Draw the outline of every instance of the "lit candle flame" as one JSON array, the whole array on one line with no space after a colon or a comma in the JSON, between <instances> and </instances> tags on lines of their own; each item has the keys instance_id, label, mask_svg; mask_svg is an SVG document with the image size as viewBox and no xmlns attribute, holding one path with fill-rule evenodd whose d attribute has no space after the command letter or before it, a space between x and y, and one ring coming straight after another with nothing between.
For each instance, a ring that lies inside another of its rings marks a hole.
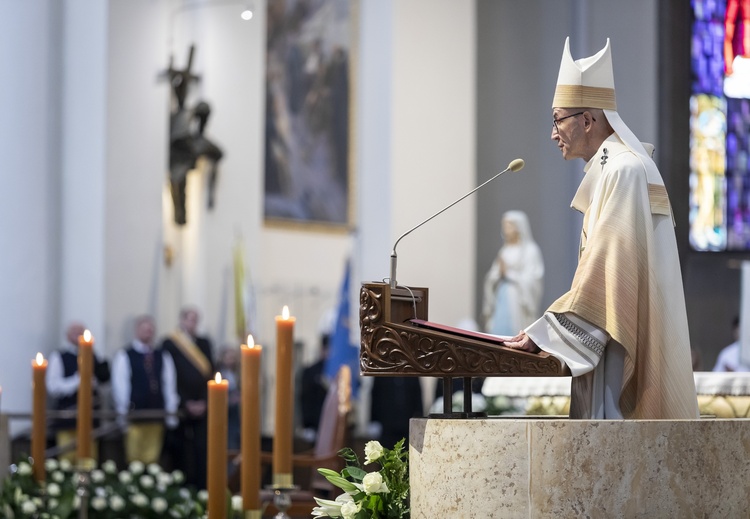
<instances>
[{"instance_id":1,"label":"lit candle flame","mask_svg":"<svg viewBox=\"0 0 750 519\"><path fill-rule=\"evenodd\" d=\"M282 310L282 319L287 320L289 319L290 315L289 309L287 305L285 305Z\"/></svg>"},{"instance_id":2,"label":"lit candle flame","mask_svg":"<svg viewBox=\"0 0 750 519\"><path fill-rule=\"evenodd\" d=\"M215 382L218 384L222 382L221 372L217 372L215 376Z\"/></svg>"},{"instance_id":3,"label":"lit candle flame","mask_svg":"<svg viewBox=\"0 0 750 519\"><path fill-rule=\"evenodd\" d=\"M41 366L43 364L44 360L44 358L40 351L38 352L36 356L36 362L38 366Z\"/></svg>"},{"instance_id":4,"label":"lit candle flame","mask_svg":"<svg viewBox=\"0 0 750 519\"><path fill-rule=\"evenodd\" d=\"M86 343L87 343L91 342L92 338L92 336L91 332L87 329L83 332L83 338Z\"/></svg>"},{"instance_id":5,"label":"lit candle flame","mask_svg":"<svg viewBox=\"0 0 750 519\"><path fill-rule=\"evenodd\" d=\"M250 333L247 338L247 346L251 348L255 345L253 337Z\"/></svg>"}]
</instances>

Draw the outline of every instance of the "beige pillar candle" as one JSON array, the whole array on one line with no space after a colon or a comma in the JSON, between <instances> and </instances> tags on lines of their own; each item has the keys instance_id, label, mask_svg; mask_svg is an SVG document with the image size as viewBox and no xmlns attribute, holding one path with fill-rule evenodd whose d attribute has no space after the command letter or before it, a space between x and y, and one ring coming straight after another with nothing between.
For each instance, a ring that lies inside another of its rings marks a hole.
<instances>
[{"instance_id":1,"label":"beige pillar candle","mask_svg":"<svg viewBox=\"0 0 750 519\"><path fill-rule=\"evenodd\" d=\"M215 380L207 382L208 386L208 402L207 471L208 503L208 518L213 519L226 519L227 464L228 404L228 381L221 379L220 373L216 373Z\"/></svg>"},{"instance_id":2,"label":"beige pillar candle","mask_svg":"<svg viewBox=\"0 0 750 519\"><path fill-rule=\"evenodd\" d=\"M276 316L277 335L276 380L275 431L273 449L273 485L280 487L289 487L293 485L292 468L294 397L292 372L293 362L293 342L295 318L290 316L288 307L284 306L281 316Z\"/></svg>"},{"instance_id":3,"label":"beige pillar candle","mask_svg":"<svg viewBox=\"0 0 750 519\"><path fill-rule=\"evenodd\" d=\"M261 510L260 496L261 474L260 451L261 444L260 421L261 402L260 395L260 374L262 347L255 344L251 334L247 340L247 345L241 345L241 446L242 455L241 472L241 493L243 500L243 510Z\"/></svg>"},{"instance_id":4,"label":"beige pillar candle","mask_svg":"<svg viewBox=\"0 0 750 519\"><path fill-rule=\"evenodd\" d=\"M77 459L79 463L84 462L92 457L91 447L92 443L92 430L93 420L92 415L93 409L92 398L93 352L94 338L89 330L85 330L78 340L78 371L80 380L77 397Z\"/></svg>"},{"instance_id":5,"label":"beige pillar candle","mask_svg":"<svg viewBox=\"0 0 750 519\"><path fill-rule=\"evenodd\" d=\"M48 361L44 359L41 353L38 353L34 362L32 360L33 382L32 392L33 396L32 421L31 448L31 455L34 461L33 471L36 481L41 482L46 480L45 461L44 454L47 440L46 415L46 385L45 380Z\"/></svg>"}]
</instances>

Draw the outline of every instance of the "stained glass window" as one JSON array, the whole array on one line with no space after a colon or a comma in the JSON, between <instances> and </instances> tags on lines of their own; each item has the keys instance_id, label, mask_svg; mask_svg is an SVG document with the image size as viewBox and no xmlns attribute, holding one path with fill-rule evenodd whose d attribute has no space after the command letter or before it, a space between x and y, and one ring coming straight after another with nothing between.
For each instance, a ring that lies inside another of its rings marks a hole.
<instances>
[{"instance_id":1,"label":"stained glass window","mask_svg":"<svg viewBox=\"0 0 750 519\"><path fill-rule=\"evenodd\" d=\"M750 251L750 170L748 166L748 156L750 152L750 0L691 0L693 19L691 48L690 149L690 242L693 249L701 251Z\"/></svg>"}]
</instances>

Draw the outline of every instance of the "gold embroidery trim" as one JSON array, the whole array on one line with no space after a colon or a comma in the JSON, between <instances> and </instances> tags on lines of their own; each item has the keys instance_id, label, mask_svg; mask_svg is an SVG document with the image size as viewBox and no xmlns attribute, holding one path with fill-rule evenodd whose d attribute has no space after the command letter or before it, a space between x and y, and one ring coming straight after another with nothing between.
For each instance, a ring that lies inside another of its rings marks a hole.
<instances>
[{"instance_id":1,"label":"gold embroidery trim","mask_svg":"<svg viewBox=\"0 0 750 519\"><path fill-rule=\"evenodd\" d=\"M612 110L616 110L616 101L614 89L610 88L575 85L557 85L553 101L553 107L564 108L564 107L575 108L595 108Z\"/></svg>"}]
</instances>

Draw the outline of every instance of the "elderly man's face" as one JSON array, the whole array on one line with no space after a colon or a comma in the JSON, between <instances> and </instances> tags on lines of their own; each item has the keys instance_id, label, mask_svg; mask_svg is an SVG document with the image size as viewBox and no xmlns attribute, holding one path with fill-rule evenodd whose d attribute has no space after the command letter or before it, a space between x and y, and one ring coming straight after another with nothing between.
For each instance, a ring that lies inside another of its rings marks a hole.
<instances>
[{"instance_id":1,"label":"elderly man's face","mask_svg":"<svg viewBox=\"0 0 750 519\"><path fill-rule=\"evenodd\" d=\"M66 337L70 343L76 346L78 345L78 338L82 335L85 330L85 326L81 323L75 322L69 325L66 331Z\"/></svg>"},{"instance_id":2,"label":"elderly man's face","mask_svg":"<svg viewBox=\"0 0 750 519\"><path fill-rule=\"evenodd\" d=\"M553 108L553 124L551 138L555 142L562 153L565 160L569 160L577 158L585 158L582 152L584 143L583 112L560 108Z\"/></svg>"},{"instance_id":3,"label":"elderly man's face","mask_svg":"<svg viewBox=\"0 0 750 519\"><path fill-rule=\"evenodd\" d=\"M194 335L196 331L199 318L197 312L193 311L187 311L182 317L181 322L181 326L183 330L189 333Z\"/></svg>"},{"instance_id":4,"label":"elderly man's face","mask_svg":"<svg viewBox=\"0 0 750 519\"><path fill-rule=\"evenodd\" d=\"M137 322L136 332L136 336L138 340L147 345L151 345L153 340L155 336L155 325L153 321L149 319L144 319Z\"/></svg>"}]
</instances>

